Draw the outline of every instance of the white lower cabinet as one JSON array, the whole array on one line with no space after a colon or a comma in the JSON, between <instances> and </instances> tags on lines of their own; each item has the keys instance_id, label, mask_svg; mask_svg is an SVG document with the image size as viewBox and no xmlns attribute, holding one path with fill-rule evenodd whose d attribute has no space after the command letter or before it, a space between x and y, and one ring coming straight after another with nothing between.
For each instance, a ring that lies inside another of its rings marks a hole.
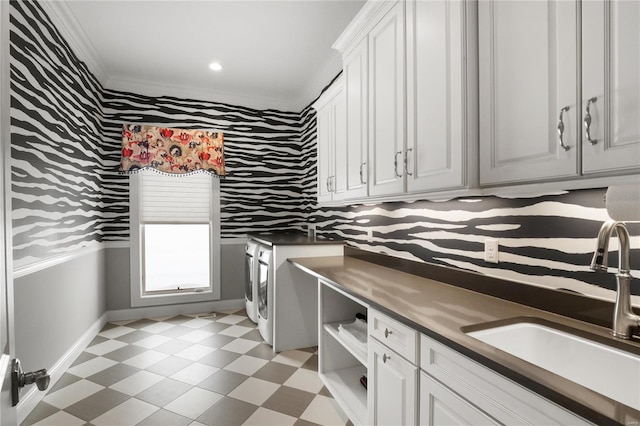
<instances>
[{"instance_id":1,"label":"white lower cabinet","mask_svg":"<svg viewBox=\"0 0 640 426\"><path fill-rule=\"evenodd\" d=\"M588 421L452 349L379 311L368 307L366 303L323 280L319 280L319 356L318 371L321 379L344 412L355 425L414 426L527 424L532 425L592 425ZM343 336L339 331L340 324L352 323L358 313L367 315L367 343L364 349ZM367 389L360 383L363 376L367 377Z\"/></svg>"},{"instance_id":2,"label":"white lower cabinet","mask_svg":"<svg viewBox=\"0 0 640 426\"><path fill-rule=\"evenodd\" d=\"M367 404L367 390L361 383L360 378L367 375L367 352L339 333L339 325L353 322L357 314L367 314L367 305L334 287L330 284L320 280L318 288L319 314L319 349L318 372L320 378L344 412L355 425L366 425L368 409Z\"/></svg>"},{"instance_id":3,"label":"white lower cabinet","mask_svg":"<svg viewBox=\"0 0 640 426\"><path fill-rule=\"evenodd\" d=\"M424 372L420 372L420 415L419 422L420 426L445 425L465 425L469 426L486 425L496 425L500 424L479 409L439 382Z\"/></svg>"},{"instance_id":4,"label":"white lower cabinet","mask_svg":"<svg viewBox=\"0 0 640 426\"><path fill-rule=\"evenodd\" d=\"M401 425L415 425L417 418L417 377L418 369L416 365L408 361L388 347L373 338L369 338L369 368L368 373L369 389L368 393L369 411L369 424L390 426Z\"/></svg>"},{"instance_id":5,"label":"white lower cabinet","mask_svg":"<svg viewBox=\"0 0 640 426\"><path fill-rule=\"evenodd\" d=\"M535 425L587 425L591 423L525 388L425 335L421 335L420 340L421 395L420 402L420 425L530 424Z\"/></svg>"},{"instance_id":6,"label":"white lower cabinet","mask_svg":"<svg viewBox=\"0 0 640 426\"><path fill-rule=\"evenodd\" d=\"M418 343L419 335L415 330L373 309L369 309L368 320L369 347L368 368L369 389L368 394L369 416L368 424L389 426L400 425L417 425L418 379Z\"/></svg>"}]
</instances>

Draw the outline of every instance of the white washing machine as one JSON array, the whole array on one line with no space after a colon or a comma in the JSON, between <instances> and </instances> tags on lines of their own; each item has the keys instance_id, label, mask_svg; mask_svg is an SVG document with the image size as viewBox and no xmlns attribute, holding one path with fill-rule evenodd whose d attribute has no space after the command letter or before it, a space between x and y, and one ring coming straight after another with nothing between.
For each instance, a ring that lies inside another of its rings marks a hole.
<instances>
[{"instance_id":1,"label":"white washing machine","mask_svg":"<svg viewBox=\"0 0 640 426\"><path fill-rule=\"evenodd\" d=\"M258 258L258 326L260 334L267 344L273 345L273 289L274 277L273 252L271 247L260 246Z\"/></svg>"},{"instance_id":2,"label":"white washing machine","mask_svg":"<svg viewBox=\"0 0 640 426\"><path fill-rule=\"evenodd\" d=\"M259 244L253 241L248 241L245 248L245 302L247 315L252 322L257 323L258 319L257 313L258 311L258 268Z\"/></svg>"}]
</instances>

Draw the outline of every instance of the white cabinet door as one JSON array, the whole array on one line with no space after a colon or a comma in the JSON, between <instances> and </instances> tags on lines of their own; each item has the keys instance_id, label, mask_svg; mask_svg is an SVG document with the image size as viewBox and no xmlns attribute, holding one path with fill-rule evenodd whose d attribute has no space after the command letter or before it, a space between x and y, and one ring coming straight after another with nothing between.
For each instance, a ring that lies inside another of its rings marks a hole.
<instances>
[{"instance_id":1,"label":"white cabinet door","mask_svg":"<svg viewBox=\"0 0 640 426\"><path fill-rule=\"evenodd\" d=\"M402 193L404 189L403 170L404 142L404 63L404 2L398 2L375 26L369 33L369 95L369 194L375 196Z\"/></svg>"},{"instance_id":2,"label":"white cabinet door","mask_svg":"<svg viewBox=\"0 0 640 426\"><path fill-rule=\"evenodd\" d=\"M583 120L588 120L586 109L588 103L591 120L588 136L586 130L586 122L583 137L583 170L585 174L606 171L640 168L640 1L618 1L590 0L582 3L582 30Z\"/></svg>"},{"instance_id":3,"label":"white cabinet door","mask_svg":"<svg viewBox=\"0 0 640 426\"><path fill-rule=\"evenodd\" d=\"M317 147L318 157L317 172L318 176L317 189L317 198L319 203L331 201L332 195L330 184L333 169L332 158L332 112L329 106L319 110L317 114Z\"/></svg>"},{"instance_id":4,"label":"white cabinet door","mask_svg":"<svg viewBox=\"0 0 640 426\"><path fill-rule=\"evenodd\" d=\"M317 187L318 194L317 198L319 203L325 203L339 201L343 199L346 187L346 141L347 137L346 110L346 100L342 84L343 80L339 78L321 97L313 106L317 111L317 145L318 159L317 172L318 176Z\"/></svg>"},{"instance_id":5,"label":"white cabinet door","mask_svg":"<svg viewBox=\"0 0 640 426\"><path fill-rule=\"evenodd\" d=\"M369 418L368 424L375 425L387 425L391 426L404 425L415 425L417 421L417 367L373 338L369 338L368 394Z\"/></svg>"},{"instance_id":6,"label":"white cabinet door","mask_svg":"<svg viewBox=\"0 0 640 426\"><path fill-rule=\"evenodd\" d=\"M466 42L465 2L458 0L439 0L433 1L413 0L407 2L407 162L407 192L414 192L450 189L466 185L465 157L467 150L465 112L466 104L465 82L467 77L465 68Z\"/></svg>"},{"instance_id":7,"label":"white cabinet door","mask_svg":"<svg viewBox=\"0 0 640 426\"><path fill-rule=\"evenodd\" d=\"M514 183L578 175L578 154L577 91L576 82L577 58L576 1L505 1L479 1L480 167L481 184ZM562 148L558 128L561 111L563 125Z\"/></svg>"},{"instance_id":8,"label":"white cabinet door","mask_svg":"<svg viewBox=\"0 0 640 426\"><path fill-rule=\"evenodd\" d=\"M463 426L492 425L496 425L500 424L473 405L422 371L420 374L420 404L419 408L420 416L419 422L420 426L441 426L445 425L450 426L458 425Z\"/></svg>"},{"instance_id":9,"label":"white cabinet door","mask_svg":"<svg viewBox=\"0 0 640 426\"><path fill-rule=\"evenodd\" d=\"M367 181L368 177L368 166L367 162L368 144L367 96L368 92L368 39L364 38L344 59L343 64L345 83L347 129L346 152L346 189L345 198L367 197L368 193Z\"/></svg>"},{"instance_id":10,"label":"white cabinet door","mask_svg":"<svg viewBox=\"0 0 640 426\"><path fill-rule=\"evenodd\" d=\"M340 201L344 198L346 188L347 166L346 150L347 148L347 133L346 98L343 90L341 90L335 97L332 102L333 145L334 168L333 173L332 188L333 194L332 201Z\"/></svg>"}]
</instances>

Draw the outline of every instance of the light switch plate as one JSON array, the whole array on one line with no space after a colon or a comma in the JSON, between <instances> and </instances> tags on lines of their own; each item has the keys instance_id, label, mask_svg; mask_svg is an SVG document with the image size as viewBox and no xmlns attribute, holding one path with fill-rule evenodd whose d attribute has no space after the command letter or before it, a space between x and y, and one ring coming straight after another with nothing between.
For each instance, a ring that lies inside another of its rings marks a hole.
<instances>
[{"instance_id":1,"label":"light switch plate","mask_svg":"<svg viewBox=\"0 0 640 426\"><path fill-rule=\"evenodd\" d=\"M372 229L368 229L367 232L367 240L368 242L372 242L373 237L373 233Z\"/></svg>"}]
</instances>

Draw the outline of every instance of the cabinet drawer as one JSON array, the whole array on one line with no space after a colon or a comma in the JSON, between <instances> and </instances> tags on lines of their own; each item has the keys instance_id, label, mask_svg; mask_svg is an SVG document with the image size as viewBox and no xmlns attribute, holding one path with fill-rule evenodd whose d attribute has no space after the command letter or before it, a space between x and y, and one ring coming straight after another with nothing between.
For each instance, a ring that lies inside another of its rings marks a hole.
<instances>
[{"instance_id":1,"label":"cabinet drawer","mask_svg":"<svg viewBox=\"0 0 640 426\"><path fill-rule=\"evenodd\" d=\"M377 311L370 309L368 316L368 331L370 335L378 340L394 351L402 356L413 364L417 364L417 352L419 335L417 331Z\"/></svg>"}]
</instances>

